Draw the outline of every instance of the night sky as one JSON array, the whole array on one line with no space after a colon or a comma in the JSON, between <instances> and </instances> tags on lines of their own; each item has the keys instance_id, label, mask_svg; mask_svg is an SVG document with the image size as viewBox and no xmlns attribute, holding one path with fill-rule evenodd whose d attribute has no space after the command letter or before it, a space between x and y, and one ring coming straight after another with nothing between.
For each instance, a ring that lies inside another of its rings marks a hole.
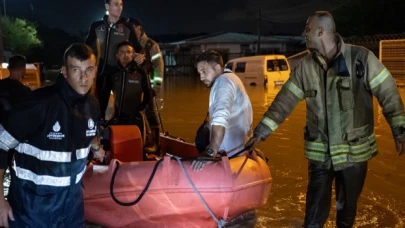
<instances>
[{"instance_id":1,"label":"night sky","mask_svg":"<svg viewBox=\"0 0 405 228\"><path fill-rule=\"evenodd\" d=\"M221 31L244 32L257 33L258 0L207 0L203 1L187 0L124 0L124 8L123 15L140 18L143 22L145 31L149 34L165 34L215 32ZM91 22L102 18L105 13L104 0L5 0L7 16L23 16L40 21L52 28L60 28L72 34L77 34L81 31L86 32ZM262 0L262 17L267 20L262 22L261 33L300 34L304 28L307 17L316 10L330 10L336 7L326 0ZM2 7L2 0L0 0L0 4Z\"/></svg>"}]
</instances>

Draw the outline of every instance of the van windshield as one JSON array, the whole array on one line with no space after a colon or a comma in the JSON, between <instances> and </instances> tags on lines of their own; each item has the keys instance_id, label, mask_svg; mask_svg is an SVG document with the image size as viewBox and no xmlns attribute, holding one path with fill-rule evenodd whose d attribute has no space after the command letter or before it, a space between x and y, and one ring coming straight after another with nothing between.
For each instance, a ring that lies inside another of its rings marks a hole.
<instances>
[{"instance_id":1,"label":"van windshield","mask_svg":"<svg viewBox=\"0 0 405 228\"><path fill-rule=\"evenodd\" d=\"M283 59L275 59L273 60L267 60L267 72L278 71L286 71L288 70L288 66L285 60Z\"/></svg>"}]
</instances>

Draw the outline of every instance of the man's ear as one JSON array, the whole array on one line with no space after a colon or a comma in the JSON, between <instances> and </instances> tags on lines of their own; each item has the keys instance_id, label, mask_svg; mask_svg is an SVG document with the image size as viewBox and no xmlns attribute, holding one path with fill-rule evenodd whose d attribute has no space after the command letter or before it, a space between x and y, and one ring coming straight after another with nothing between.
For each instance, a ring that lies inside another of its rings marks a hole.
<instances>
[{"instance_id":1,"label":"man's ear","mask_svg":"<svg viewBox=\"0 0 405 228\"><path fill-rule=\"evenodd\" d=\"M222 66L221 68L220 64L216 64L215 66L215 70L218 72L221 72L222 70Z\"/></svg>"},{"instance_id":2,"label":"man's ear","mask_svg":"<svg viewBox=\"0 0 405 228\"><path fill-rule=\"evenodd\" d=\"M66 66L62 66L62 73L65 79L67 78L67 70Z\"/></svg>"},{"instance_id":3,"label":"man's ear","mask_svg":"<svg viewBox=\"0 0 405 228\"><path fill-rule=\"evenodd\" d=\"M318 36L323 36L321 35L325 32L324 31L323 27L319 27L318 32Z\"/></svg>"}]
</instances>

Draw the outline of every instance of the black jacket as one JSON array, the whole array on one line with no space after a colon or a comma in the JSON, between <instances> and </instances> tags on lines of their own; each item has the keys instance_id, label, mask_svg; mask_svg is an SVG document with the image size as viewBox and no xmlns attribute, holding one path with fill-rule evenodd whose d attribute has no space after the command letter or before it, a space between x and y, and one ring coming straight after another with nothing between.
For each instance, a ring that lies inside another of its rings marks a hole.
<instances>
[{"instance_id":1,"label":"black jacket","mask_svg":"<svg viewBox=\"0 0 405 228\"><path fill-rule=\"evenodd\" d=\"M136 115L140 111L144 110L148 104L150 100L150 91L151 89L146 72L141 68L133 61L124 68L121 64L117 63L117 71L112 77L113 87L113 91L116 96L115 102L116 110L116 117L119 117L120 111L124 116L129 116Z\"/></svg>"},{"instance_id":2,"label":"black jacket","mask_svg":"<svg viewBox=\"0 0 405 228\"><path fill-rule=\"evenodd\" d=\"M15 148L14 162L8 200L14 212L21 221L17 221L21 227L27 223L32 227L57 227L63 225L84 223L83 206L81 188L81 178L84 173L91 142L96 135L99 117L99 111L97 100L89 93L84 96L77 93L61 75L54 85L35 90L26 98L13 107L8 118L4 124L0 126L0 169L5 169L7 165L7 149ZM75 212L75 216L68 216Z\"/></svg>"},{"instance_id":3,"label":"black jacket","mask_svg":"<svg viewBox=\"0 0 405 228\"><path fill-rule=\"evenodd\" d=\"M92 23L88 32L85 42L88 45L95 51L99 61L98 75L108 75L115 72L114 71L117 59L116 56L117 51L116 50L118 44L126 40L132 43L136 52L141 52L141 47L135 33L135 30L132 24L128 23L128 21L125 17L121 17L117 22L111 25L108 22L108 17L106 14L102 20L98 21Z\"/></svg>"}]
</instances>

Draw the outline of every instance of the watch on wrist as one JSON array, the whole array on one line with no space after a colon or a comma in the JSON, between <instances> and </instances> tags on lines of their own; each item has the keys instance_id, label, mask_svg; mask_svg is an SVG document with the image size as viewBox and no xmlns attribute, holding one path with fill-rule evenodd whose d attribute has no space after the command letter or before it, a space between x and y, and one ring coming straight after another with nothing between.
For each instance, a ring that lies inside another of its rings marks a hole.
<instances>
[{"instance_id":1,"label":"watch on wrist","mask_svg":"<svg viewBox=\"0 0 405 228\"><path fill-rule=\"evenodd\" d=\"M206 151L207 155L212 156L214 155L214 151L211 149L209 149Z\"/></svg>"}]
</instances>

